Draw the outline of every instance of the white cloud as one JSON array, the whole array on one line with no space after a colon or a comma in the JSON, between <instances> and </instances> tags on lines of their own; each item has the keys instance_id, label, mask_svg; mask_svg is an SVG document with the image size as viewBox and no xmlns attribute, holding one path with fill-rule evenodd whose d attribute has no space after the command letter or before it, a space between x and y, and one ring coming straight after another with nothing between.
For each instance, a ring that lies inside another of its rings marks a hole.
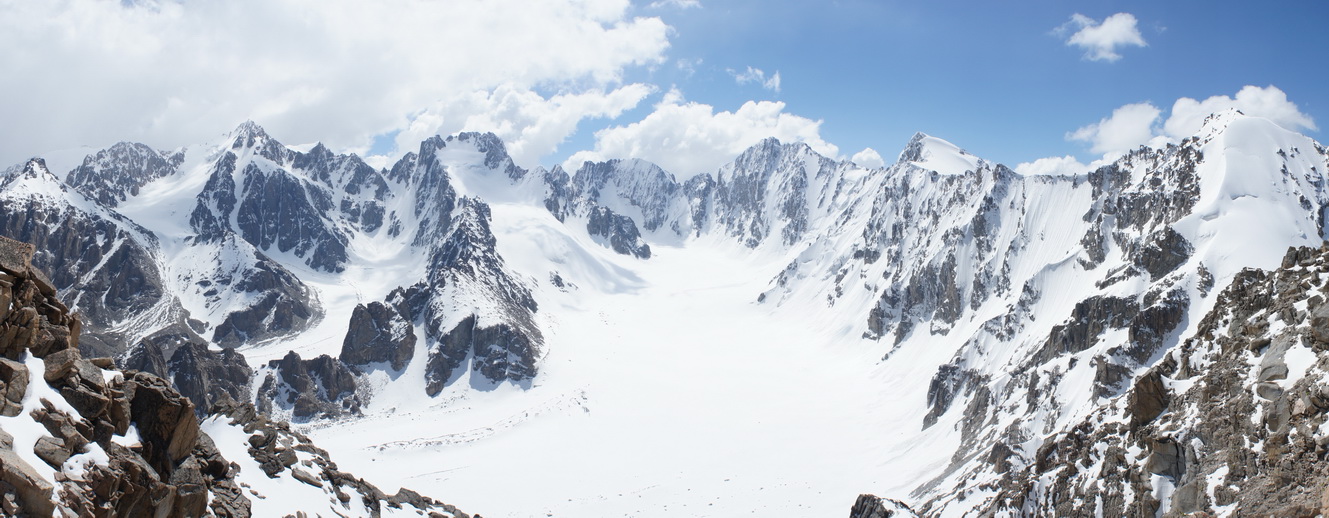
<instances>
[{"instance_id":1,"label":"white cloud","mask_svg":"<svg viewBox=\"0 0 1329 518\"><path fill-rule=\"evenodd\" d=\"M1184 97L1177 100L1165 118L1163 111L1148 102L1124 105L1114 110L1111 116L1066 134L1066 139L1088 142L1092 152L1102 154L1101 158L1087 165L1081 164L1072 156L1043 158L1016 166L1016 171L1025 174L1047 174L1070 173L1077 169L1088 170L1104 164L1122 154L1140 146L1159 147L1193 136L1200 131L1206 118L1215 113L1236 109L1249 116L1265 118L1291 131L1317 130L1313 119L1287 98L1286 93L1274 86L1260 87L1244 86L1234 97L1223 95L1210 97L1202 101Z\"/></svg>"},{"instance_id":2,"label":"white cloud","mask_svg":"<svg viewBox=\"0 0 1329 518\"><path fill-rule=\"evenodd\" d=\"M860 166L867 168L879 168L884 166L885 163L879 152L869 147L851 156L851 161Z\"/></svg>"},{"instance_id":3,"label":"white cloud","mask_svg":"<svg viewBox=\"0 0 1329 518\"><path fill-rule=\"evenodd\" d=\"M1040 158L1032 162L1019 163L1014 169L1019 174L1028 176L1033 175L1072 175L1086 173L1092 167L1081 163L1074 156L1068 156Z\"/></svg>"},{"instance_id":4,"label":"white cloud","mask_svg":"<svg viewBox=\"0 0 1329 518\"><path fill-rule=\"evenodd\" d=\"M681 9L696 8L700 8L701 4L700 0L656 0L649 4L649 7L653 9L658 9L668 7L673 7Z\"/></svg>"},{"instance_id":5,"label":"white cloud","mask_svg":"<svg viewBox=\"0 0 1329 518\"><path fill-rule=\"evenodd\" d=\"M654 162L680 178L686 178L702 173L713 172L745 150L765 138L774 137L784 142L803 142L819 153L833 157L838 156L838 148L822 139L819 133L821 122L784 112L785 103L768 101L747 101L738 110L717 112L709 105L685 101L677 90L670 90L644 120L621 126L616 126L597 131L595 149L576 153L563 164L565 169L576 170L585 160L596 161L614 158L639 158Z\"/></svg>"},{"instance_id":6,"label":"white cloud","mask_svg":"<svg viewBox=\"0 0 1329 518\"><path fill-rule=\"evenodd\" d=\"M768 77L763 70L748 66L745 72L737 72L731 69L729 73L735 77L735 80L737 84L756 83L768 90L778 93L780 92L781 79L778 71Z\"/></svg>"},{"instance_id":7,"label":"white cloud","mask_svg":"<svg viewBox=\"0 0 1329 518\"><path fill-rule=\"evenodd\" d=\"M1150 141L1154 136L1154 126L1162 111L1148 102L1125 105L1115 109L1112 114L1096 123L1085 126L1067 134L1066 139L1089 142L1093 153L1110 154L1118 154L1126 152Z\"/></svg>"},{"instance_id":8,"label":"white cloud","mask_svg":"<svg viewBox=\"0 0 1329 518\"><path fill-rule=\"evenodd\" d=\"M697 67L704 63L702 58L689 59L685 58L680 58L675 60L675 64L678 70L684 74L684 76L689 78L695 75Z\"/></svg>"},{"instance_id":9,"label":"white cloud","mask_svg":"<svg viewBox=\"0 0 1329 518\"><path fill-rule=\"evenodd\" d=\"M1175 142L1198 133L1208 115L1231 109L1237 109L1247 115L1265 118L1291 131L1317 130L1312 118L1301 111L1297 105L1288 99L1286 93L1274 86L1258 87L1248 85L1242 88L1234 98L1223 95L1210 97L1202 101L1184 97L1176 101L1164 120L1162 110L1147 102L1124 105L1114 110L1111 116L1066 134L1066 138L1090 143L1092 152L1110 156L1124 153L1142 145L1161 145L1167 142Z\"/></svg>"},{"instance_id":10,"label":"white cloud","mask_svg":"<svg viewBox=\"0 0 1329 518\"><path fill-rule=\"evenodd\" d=\"M561 94L546 98L531 90L505 84L492 91L481 90L455 96L439 101L412 118L410 125L396 136L397 147L402 152L414 150L422 140L437 134L446 135L464 131L491 131L504 140L510 154L517 164L528 167L535 166L540 157L549 154L573 132L583 118L613 118L636 106L654 90L651 86L633 83L611 91L593 90L572 94Z\"/></svg>"},{"instance_id":11,"label":"white cloud","mask_svg":"<svg viewBox=\"0 0 1329 518\"><path fill-rule=\"evenodd\" d=\"M417 125L409 116L443 100L483 95L490 101L543 107L516 110L543 127L508 132L527 136L532 154L565 136L576 124L558 124L529 110L549 109L570 120L615 114L642 95L639 84L617 88L627 67L660 64L669 45L667 26L657 17L632 17L629 0L454 0L447 2L392 0L368 3L351 0L239 0L212 2L70 0L59 2L0 1L0 121L0 163L14 163L33 153L85 144L100 146L128 138L164 148L211 139L246 119L256 120L284 142L324 141L334 148L366 147L373 135ZM529 91L569 92L536 101Z\"/></svg>"},{"instance_id":12,"label":"white cloud","mask_svg":"<svg viewBox=\"0 0 1329 518\"><path fill-rule=\"evenodd\" d=\"M1227 96L1213 96L1201 101L1184 97L1179 99L1174 103L1169 117L1163 127L1166 136L1176 139L1182 139L1191 136L1200 130L1205 118L1214 113L1235 108L1247 115L1266 118L1291 131L1316 130L1316 125L1310 116L1300 111L1296 104L1290 101L1282 90L1271 85L1263 88L1249 85L1242 88L1236 95L1235 99Z\"/></svg>"},{"instance_id":13,"label":"white cloud","mask_svg":"<svg viewBox=\"0 0 1329 518\"><path fill-rule=\"evenodd\" d=\"M1100 22L1076 12L1068 22L1053 31L1060 36L1075 30L1066 41L1067 45L1077 46L1085 50L1084 58L1093 61L1102 61L1115 62L1123 57L1117 53L1118 47L1134 46L1143 47L1147 45L1137 26L1137 20L1132 14L1126 13L1113 14Z\"/></svg>"}]
</instances>

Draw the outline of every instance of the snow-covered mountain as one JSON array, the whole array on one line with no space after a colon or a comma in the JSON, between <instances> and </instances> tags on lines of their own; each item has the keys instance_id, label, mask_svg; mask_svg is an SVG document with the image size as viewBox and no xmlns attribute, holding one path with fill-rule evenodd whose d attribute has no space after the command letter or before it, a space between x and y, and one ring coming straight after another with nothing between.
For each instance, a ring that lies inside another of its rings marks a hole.
<instances>
[{"instance_id":1,"label":"snow-covered mountain","mask_svg":"<svg viewBox=\"0 0 1329 518\"><path fill-rule=\"evenodd\" d=\"M915 135L890 167L870 169L817 154L805 145L766 139L714 173L681 179L641 159L586 163L575 172L520 168L494 135L469 133L429 139L389 168L376 170L354 155L335 155L322 145L295 151L248 122L216 142L162 153L140 144L119 144L89 157L62 180L35 161L7 172L0 187L0 231L47 251L34 259L84 318L89 346L193 385L245 386L258 408L289 417L360 472L445 494L465 508L502 514L666 514L658 503L676 503L680 512L724 515L807 506L812 513L842 512L860 491L891 496L924 515L1055 513L1049 486L1021 486L1043 471L1048 446L1122 407L1182 344L1209 332L1203 323L1246 268L1277 268L1289 247L1318 246L1323 241L1329 155L1317 142L1260 119L1228 111L1212 116L1197 135L1166 147L1140 149L1081 176L1023 176L933 136ZM1137 485L1100 510L1241 510L1176 489L1196 478L1160 473L1172 482ZM248 370L204 368L208 345L238 350ZM495 488L498 480L529 489L518 500Z\"/></svg>"}]
</instances>

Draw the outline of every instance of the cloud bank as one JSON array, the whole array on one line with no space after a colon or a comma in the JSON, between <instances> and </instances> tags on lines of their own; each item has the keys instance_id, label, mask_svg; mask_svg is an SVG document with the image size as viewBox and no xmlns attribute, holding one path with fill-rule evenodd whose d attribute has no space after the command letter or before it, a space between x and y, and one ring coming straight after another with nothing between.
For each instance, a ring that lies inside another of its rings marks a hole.
<instances>
[{"instance_id":1,"label":"cloud bank","mask_svg":"<svg viewBox=\"0 0 1329 518\"><path fill-rule=\"evenodd\" d=\"M1118 155L1156 140L1175 141L1191 136L1201 129L1204 119L1211 114L1229 109L1238 109L1247 115L1266 118L1291 131L1317 130L1311 117L1300 110L1297 105L1288 99L1285 92L1274 86L1260 87L1244 86L1234 97L1223 95L1213 96L1201 101L1184 97L1175 101L1166 119L1162 117L1163 111L1149 102L1130 104L1115 109L1109 117L1067 133L1066 139L1090 143L1092 152L1107 155Z\"/></svg>"},{"instance_id":2,"label":"cloud bank","mask_svg":"<svg viewBox=\"0 0 1329 518\"><path fill-rule=\"evenodd\" d=\"M748 101L734 111L716 111L713 106L684 100L680 92L672 89L645 119L630 124L609 127L596 132L595 149L576 153L563 164L564 169L575 171L585 161L598 161L615 158L641 158L655 163L681 178L714 171L749 147L768 137L774 137L784 142L803 142L819 153L833 157L838 156L838 148L822 139L819 133L821 122L785 112L785 103L769 101Z\"/></svg>"},{"instance_id":3,"label":"cloud bank","mask_svg":"<svg viewBox=\"0 0 1329 518\"><path fill-rule=\"evenodd\" d=\"M125 138L167 147L208 140L246 119L256 120L284 142L299 143L321 140L338 149L365 150L375 135L400 130L411 136L430 131L426 127L479 129L490 122L505 136L528 140L513 143L530 159L565 138L582 118L614 116L646 96L646 86L620 84L625 68L664 63L669 28L657 17L632 17L629 0L453 0L446 2L391 0L369 3L347 0L242 0L193 2L72 0L57 2L0 1L0 98L24 100L0 104L0 163L15 163L35 152L84 145L103 146ZM500 122L491 108L516 115L517 120ZM518 129L523 120L537 127Z\"/></svg>"}]
</instances>

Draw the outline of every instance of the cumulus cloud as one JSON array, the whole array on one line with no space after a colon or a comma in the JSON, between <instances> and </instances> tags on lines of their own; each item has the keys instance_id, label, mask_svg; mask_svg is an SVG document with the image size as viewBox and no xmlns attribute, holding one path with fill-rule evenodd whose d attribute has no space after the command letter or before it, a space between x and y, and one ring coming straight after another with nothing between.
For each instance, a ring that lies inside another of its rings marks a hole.
<instances>
[{"instance_id":1,"label":"cumulus cloud","mask_svg":"<svg viewBox=\"0 0 1329 518\"><path fill-rule=\"evenodd\" d=\"M1233 97L1222 95L1210 97L1202 101L1184 97L1175 102L1164 120L1162 110L1148 102L1125 105L1114 110L1110 116L1066 134L1066 139L1088 142L1092 152L1110 156L1124 153L1142 145L1160 145L1190 137L1198 132L1209 115L1230 109L1237 109L1247 115L1265 118L1291 131L1317 130L1313 119L1292 102L1282 90L1272 85L1267 87L1245 86Z\"/></svg>"},{"instance_id":2,"label":"cumulus cloud","mask_svg":"<svg viewBox=\"0 0 1329 518\"><path fill-rule=\"evenodd\" d=\"M1184 97L1177 100L1173 105L1170 116L1163 127L1167 136L1176 139L1190 137L1201 129L1204 119L1211 114L1230 109L1237 109L1248 115L1266 118L1287 129L1295 131L1316 130L1316 125L1310 116L1300 111L1297 105L1289 100L1285 92L1271 85L1263 88L1249 85L1244 87L1236 94L1235 98L1224 95L1210 97L1202 101Z\"/></svg>"},{"instance_id":3,"label":"cumulus cloud","mask_svg":"<svg viewBox=\"0 0 1329 518\"><path fill-rule=\"evenodd\" d=\"M851 161L860 166L868 168L879 168L884 166L885 162L879 153L870 147L856 153L851 157Z\"/></svg>"},{"instance_id":4,"label":"cumulus cloud","mask_svg":"<svg viewBox=\"0 0 1329 518\"><path fill-rule=\"evenodd\" d=\"M1147 45L1137 26L1137 20L1132 14L1126 13L1113 14L1100 22L1076 12L1068 22L1053 31L1059 35L1071 34L1065 44L1082 48L1085 52L1084 58L1088 60L1114 62L1123 57L1116 51L1121 47L1133 46L1142 47Z\"/></svg>"},{"instance_id":5,"label":"cumulus cloud","mask_svg":"<svg viewBox=\"0 0 1329 518\"><path fill-rule=\"evenodd\" d=\"M710 105L685 101L677 90L670 90L652 112L640 121L623 126L614 126L597 131L594 150L577 152L562 165L573 172L585 161L597 161L615 158L641 158L655 163L681 178L714 171L749 147L768 137L775 137L784 142L803 142L819 153L833 157L838 156L838 148L822 139L819 133L821 122L784 112L785 103L768 101L748 101L735 111L717 111Z\"/></svg>"},{"instance_id":6,"label":"cumulus cloud","mask_svg":"<svg viewBox=\"0 0 1329 518\"><path fill-rule=\"evenodd\" d=\"M738 72L731 69L728 72L735 77L735 81L739 84L755 83L768 90L779 93L781 82L780 73L777 71L768 77L763 70L749 66L744 72Z\"/></svg>"},{"instance_id":7,"label":"cumulus cloud","mask_svg":"<svg viewBox=\"0 0 1329 518\"><path fill-rule=\"evenodd\" d=\"M636 107L654 88L644 84L631 84L609 91L593 90L572 94L560 94L547 98L533 91L508 84L489 91L481 90L453 96L435 103L412 118L410 125L396 136L397 147L404 152L414 149L422 140L437 134L446 135L464 131L491 131L504 140L514 161L520 165L530 167L536 165L539 158L550 153L574 131L579 121L585 118L615 118L624 111Z\"/></svg>"},{"instance_id":8,"label":"cumulus cloud","mask_svg":"<svg viewBox=\"0 0 1329 518\"><path fill-rule=\"evenodd\" d=\"M1085 173L1091 169L1090 165L1083 164L1073 156L1068 156L1040 158L1032 162L1019 163L1013 170L1022 175L1072 175Z\"/></svg>"},{"instance_id":9,"label":"cumulus cloud","mask_svg":"<svg viewBox=\"0 0 1329 518\"><path fill-rule=\"evenodd\" d=\"M1096 123L1085 126L1067 134L1066 139L1089 142L1093 153L1110 154L1120 154L1146 143L1154 137L1154 126L1162 111L1149 102L1124 105L1114 110L1112 114Z\"/></svg>"},{"instance_id":10,"label":"cumulus cloud","mask_svg":"<svg viewBox=\"0 0 1329 518\"><path fill-rule=\"evenodd\" d=\"M40 151L132 139L165 148L209 139L251 118L286 142L322 141L341 149L367 146L374 135L420 126L421 109L449 99L483 96L485 102L539 106L515 111L545 127L505 131L528 136L531 152L575 127L533 113L545 108L574 121L584 117L610 116L643 95L639 85L619 86L626 67L663 64L670 29L657 17L632 17L629 0L456 0L445 2L394 0L366 3L353 0L238 0L214 2L68 0L61 2L0 1L0 114L0 163L13 163ZM533 99L534 89L565 93ZM480 126L481 120L467 115L463 127Z\"/></svg>"}]
</instances>

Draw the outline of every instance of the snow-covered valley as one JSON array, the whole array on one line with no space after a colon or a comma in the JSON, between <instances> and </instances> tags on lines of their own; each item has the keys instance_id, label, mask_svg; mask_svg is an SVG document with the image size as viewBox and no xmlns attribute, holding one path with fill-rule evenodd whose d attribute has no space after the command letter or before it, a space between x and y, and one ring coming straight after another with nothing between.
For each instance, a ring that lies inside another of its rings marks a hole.
<instances>
[{"instance_id":1,"label":"snow-covered valley","mask_svg":"<svg viewBox=\"0 0 1329 518\"><path fill-rule=\"evenodd\" d=\"M721 243L692 242L686 249L659 247L649 262L588 248L595 254L541 267L558 269L576 287L563 291L547 284L540 296L548 354L531 389L507 385L479 391L457 382L435 399L417 397L419 388L399 397L377 397L361 419L312 425L311 435L323 446L342 453L342 465L385 484L426 488L461 507L502 516L730 516L784 512L810 516L840 515L865 484L908 486L920 458L945 457L944 448L917 448L903 441L917 430L891 424L917 420L923 411L920 399L904 397L909 387L880 367L880 347L863 346L814 309L756 305L754 296L783 265L767 257ZM516 247L547 242L534 234L564 232L551 216L496 205L494 227L500 242L515 242L503 255L518 258ZM600 277L606 264L617 278Z\"/></svg>"}]
</instances>

